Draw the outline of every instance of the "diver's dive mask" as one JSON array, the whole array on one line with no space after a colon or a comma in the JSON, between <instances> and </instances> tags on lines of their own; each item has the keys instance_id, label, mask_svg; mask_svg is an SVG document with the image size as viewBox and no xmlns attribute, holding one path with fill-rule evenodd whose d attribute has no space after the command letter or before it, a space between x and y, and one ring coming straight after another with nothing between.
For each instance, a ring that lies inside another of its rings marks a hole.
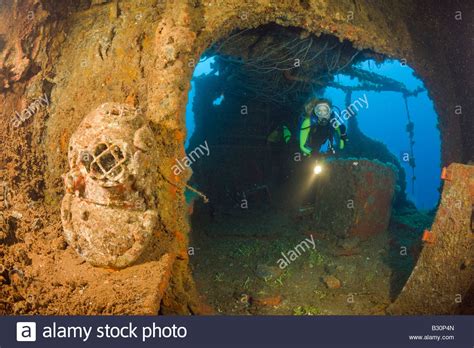
<instances>
[{"instance_id":1,"label":"diver's dive mask","mask_svg":"<svg viewBox=\"0 0 474 348\"><path fill-rule=\"evenodd\" d=\"M330 117L331 113L331 109L328 103L324 102L325 103L320 103L315 106L314 109L314 114L317 116L318 120L318 124L322 125L323 126L327 125L329 122Z\"/></svg>"}]
</instances>

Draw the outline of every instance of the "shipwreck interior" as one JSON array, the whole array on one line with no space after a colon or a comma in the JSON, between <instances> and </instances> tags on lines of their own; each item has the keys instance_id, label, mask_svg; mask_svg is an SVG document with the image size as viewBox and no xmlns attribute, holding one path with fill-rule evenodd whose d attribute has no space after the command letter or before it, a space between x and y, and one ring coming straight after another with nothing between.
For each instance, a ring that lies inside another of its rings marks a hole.
<instances>
[{"instance_id":1,"label":"shipwreck interior","mask_svg":"<svg viewBox=\"0 0 474 348\"><path fill-rule=\"evenodd\" d=\"M36 0L8 0L0 5L0 140L0 314L144 314L282 314L305 315L344 314L441 314L472 313L474 306L474 244L472 207L474 202L474 145L472 116L472 45L459 44L470 42L472 2L417 0L384 1L346 0L278 1ZM308 159L300 153L299 121L310 98L329 98L340 123L347 127L348 141L342 149L336 135L334 154L328 142L314 143L315 155Z\"/></svg>"},{"instance_id":2,"label":"shipwreck interior","mask_svg":"<svg viewBox=\"0 0 474 348\"><path fill-rule=\"evenodd\" d=\"M237 31L214 45L204 53L196 67L187 108L187 157L193 172L186 195L191 221L191 263L200 292L205 294L217 311L229 314L358 314L381 313L398 295L412 271L421 250L423 232L431 227L439 200L440 150L437 117L429 98L424 96L432 109L423 115L433 121L416 120L417 140L435 139L421 152L427 161L417 168L414 157L415 123L405 100L413 98L417 106L418 93L427 93L421 82L412 90L403 82L371 71L370 67L381 66L388 58L369 50L357 50L348 42L329 35L316 36L298 29L271 24L251 30ZM349 141L346 147L331 153L328 140L321 146L321 154L308 159L302 154L298 144L299 123L305 101L312 96L325 97L344 103L336 113L346 116ZM430 209L420 210L415 205L415 170L429 173L416 188L430 186L434 192ZM401 118L402 127L393 135L400 144L393 145L401 152L390 151L384 141L390 134L388 118ZM367 137L357 122L365 114L364 124L378 124L380 141ZM402 113L393 106L389 109L377 103L377 98L390 104L386 93L397 94ZM317 175L305 168L319 158L324 171ZM284 140L281 126L287 126L291 134ZM390 61L393 66L412 70L398 61ZM206 195L205 201L193 189ZM427 163L435 163L435 167L427 168ZM334 90L342 91L342 99Z\"/></svg>"}]
</instances>

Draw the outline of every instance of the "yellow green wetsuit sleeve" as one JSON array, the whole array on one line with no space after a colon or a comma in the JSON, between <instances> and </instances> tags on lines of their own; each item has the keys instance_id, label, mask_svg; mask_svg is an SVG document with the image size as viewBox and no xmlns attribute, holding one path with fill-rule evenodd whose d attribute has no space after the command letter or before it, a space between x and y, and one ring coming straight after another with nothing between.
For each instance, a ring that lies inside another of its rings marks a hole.
<instances>
[{"instance_id":1,"label":"yellow green wetsuit sleeve","mask_svg":"<svg viewBox=\"0 0 474 348\"><path fill-rule=\"evenodd\" d=\"M311 128L311 121L309 117L307 117L303 119L303 120L300 127L299 141L299 145L302 152L306 155L311 155L312 150L308 147L306 145L310 132Z\"/></svg>"},{"instance_id":2,"label":"yellow green wetsuit sleeve","mask_svg":"<svg viewBox=\"0 0 474 348\"><path fill-rule=\"evenodd\" d=\"M341 131L339 127L335 128L335 129L338 135L339 143L339 148L340 150L344 149L345 144L344 140L343 140L341 135Z\"/></svg>"}]
</instances>

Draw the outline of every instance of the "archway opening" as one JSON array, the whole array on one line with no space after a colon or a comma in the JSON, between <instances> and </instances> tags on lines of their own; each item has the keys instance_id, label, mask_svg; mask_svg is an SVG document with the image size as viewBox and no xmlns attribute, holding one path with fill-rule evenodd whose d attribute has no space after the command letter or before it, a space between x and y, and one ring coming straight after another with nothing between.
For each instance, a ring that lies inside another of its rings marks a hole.
<instances>
[{"instance_id":1,"label":"archway opening","mask_svg":"<svg viewBox=\"0 0 474 348\"><path fill-rule=\"evenodd\" d=\"M186 158L178 165L191 167L194 172L189 184L197 190L186 192L192 228L190 258L198 289L218 311L230 314L361 314L380 313L397 295L411 273L422 246L423 231L431 225L439 198L440 144L436 113L424 87L405 63L368 50L359 50L350 43L328 35L315 36L297 28L286 28L271 24L254 29L239 31L216 43L205 52L195 70L187 110ZM322 126L313 113L313 100L329 102L331 113L329 124ZM210 203L201 201L197 191L205 193ZM330 136L318 138L328 126ZM302 135L307 127L311 132L305 140ZM311 153L304 153L304 147L311 148Z\"/></svg>"}]
</instances>

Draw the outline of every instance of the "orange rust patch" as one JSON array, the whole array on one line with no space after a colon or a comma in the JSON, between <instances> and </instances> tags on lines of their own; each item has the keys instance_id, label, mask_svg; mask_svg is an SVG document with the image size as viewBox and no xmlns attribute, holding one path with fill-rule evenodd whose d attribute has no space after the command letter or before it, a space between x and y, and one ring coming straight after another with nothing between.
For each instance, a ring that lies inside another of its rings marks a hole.
<instances>
[{"instance_id":1,"label":"orange rust patch","mask_svg":"<svg viewBox=\"0 0 474 348\"><path fill-rule=\"evenodd\" d=\"M134 94L129 94L125 99L125 103L133 106L137 106L138 102L137 96Z\"/></svg>"},{"instance_id":2,"label":"orange rust patch","mask_svg":"<svg viewBox=\"0 0 474 348\"><path fill-rule=\"evenodd\" d=\"M188 260L189 258L188 252L186 248L184 249L179 251L177 255L177 258L183 260Z\"/></svg>"},{"instance_id":3,"label":"orange rust patch","mask_svg":"<svg viewBox=\"0 0 474 348\"><path fill-rule=\"evenodd\" d=\"M441 174L441 178L442 180L446 180L447 178L447 168L445 167L443 167Z\"/></svg>"},{"instance_id":4,"label":"orange rust patch","mask_svg":"<svg viewBox=\"0 0 474 348\"><path fill-rule=\"evenodd\" d=\"M168 185L168 191L174 198L177 194L177 189L176 187L172 185Z\"/></svg>"},{"instance_id":5,"label":"orange rust patch","mask_svg":"<svg viewBox=\"0 0 474 348\"><path fill-rule=\"evenodd\" d=\"M184 141L185 137L185 132L184 132L180 130L175 130L175 139L179 142L180 142Z\"/></svg>"},{"instance_id":6,"label":"orange rust patch","mask_svg":"<svg viewBox=\"0 0 474 348\"><path fill-rule=\"evenodd\" d=\"M175 234L176 239L182 242L185 242L185 237L183 233L179 231L176 231Z\"/></svg>"},{"instance_id":7,"label":"orange rust patch","mask_svg":"<svg viewBox=\"0 0 474 348\"><path fill-rule=\"evenodd\" d=\"M265 306L272 307L280 305L282 301L282 296L280 295L275 295L277 296L272 296L261 298L252 298L252 304L254 304L258 306Z\"/></svg>"},{"instance_id":8,"label":"orange rust patch","mask_svg":"<svg viewBox=\"0 0 474 348\"><path fill-rule=\"evenodd\" d=\"M469 188L471 199L471 200L474 204L474 178L471 178L469 184Z\"/></svg>"},{"instance_id":9,"label":"orange rust patch","mask_svg":"<svg viewBox=\"0 0 474 348\"><path fill-rule=\"evenodd\" d=\"M108 267L109 268L104 268L104 270L110 273L113 273L118 271L120 270L116 269Z\"/></svg>"},{"instance_id":10,"label":"orange rust patch","mask_svg":"<svg viewBox=\"0 0 474 348\"><path fill-rule=\"evenodd\" d=\"M171 276L172 266L174 263L175 259L175 255L169 252L168 257L168 263L167 267L164 268L165 274L163 278L167 281L162 281L159 285L158 290L160 294L164 294L166 289L168 288L169 280Z\"/></svg>"},{"instance_id":11,"label":"orange rust patch","mask_svg":"<svg viewBox=\"0 0 474 348\"><path fill-rule=\"evenodd\" d=\"M66 130L62 132L60 136L60 148L61 152L65 153L67 151L69 139L69 132Z\"/></svg>"},{"instance_id":12,"label":"orange rust patch","mask_svg":"<svg viewBox=\"0 0 474 348\"><path fill-rule=\"evenodd\" d=\"M199 303L197 306L196 310L195 310L197 314L202 315L215 315L216 313L215 309L213 307L206 303Z\"/></svg>"},{"instance_id":13,"label":"orange rust patch","mask_svg":"<svg viewBox=\"0 0 474 348\"><path fill-rule=\"evenodd\" d=\"M422 240L427 243L432 244L434 243L436 239L435 234L428 230L425 230L423 233Z\"/></svg>"}]
</instances>

